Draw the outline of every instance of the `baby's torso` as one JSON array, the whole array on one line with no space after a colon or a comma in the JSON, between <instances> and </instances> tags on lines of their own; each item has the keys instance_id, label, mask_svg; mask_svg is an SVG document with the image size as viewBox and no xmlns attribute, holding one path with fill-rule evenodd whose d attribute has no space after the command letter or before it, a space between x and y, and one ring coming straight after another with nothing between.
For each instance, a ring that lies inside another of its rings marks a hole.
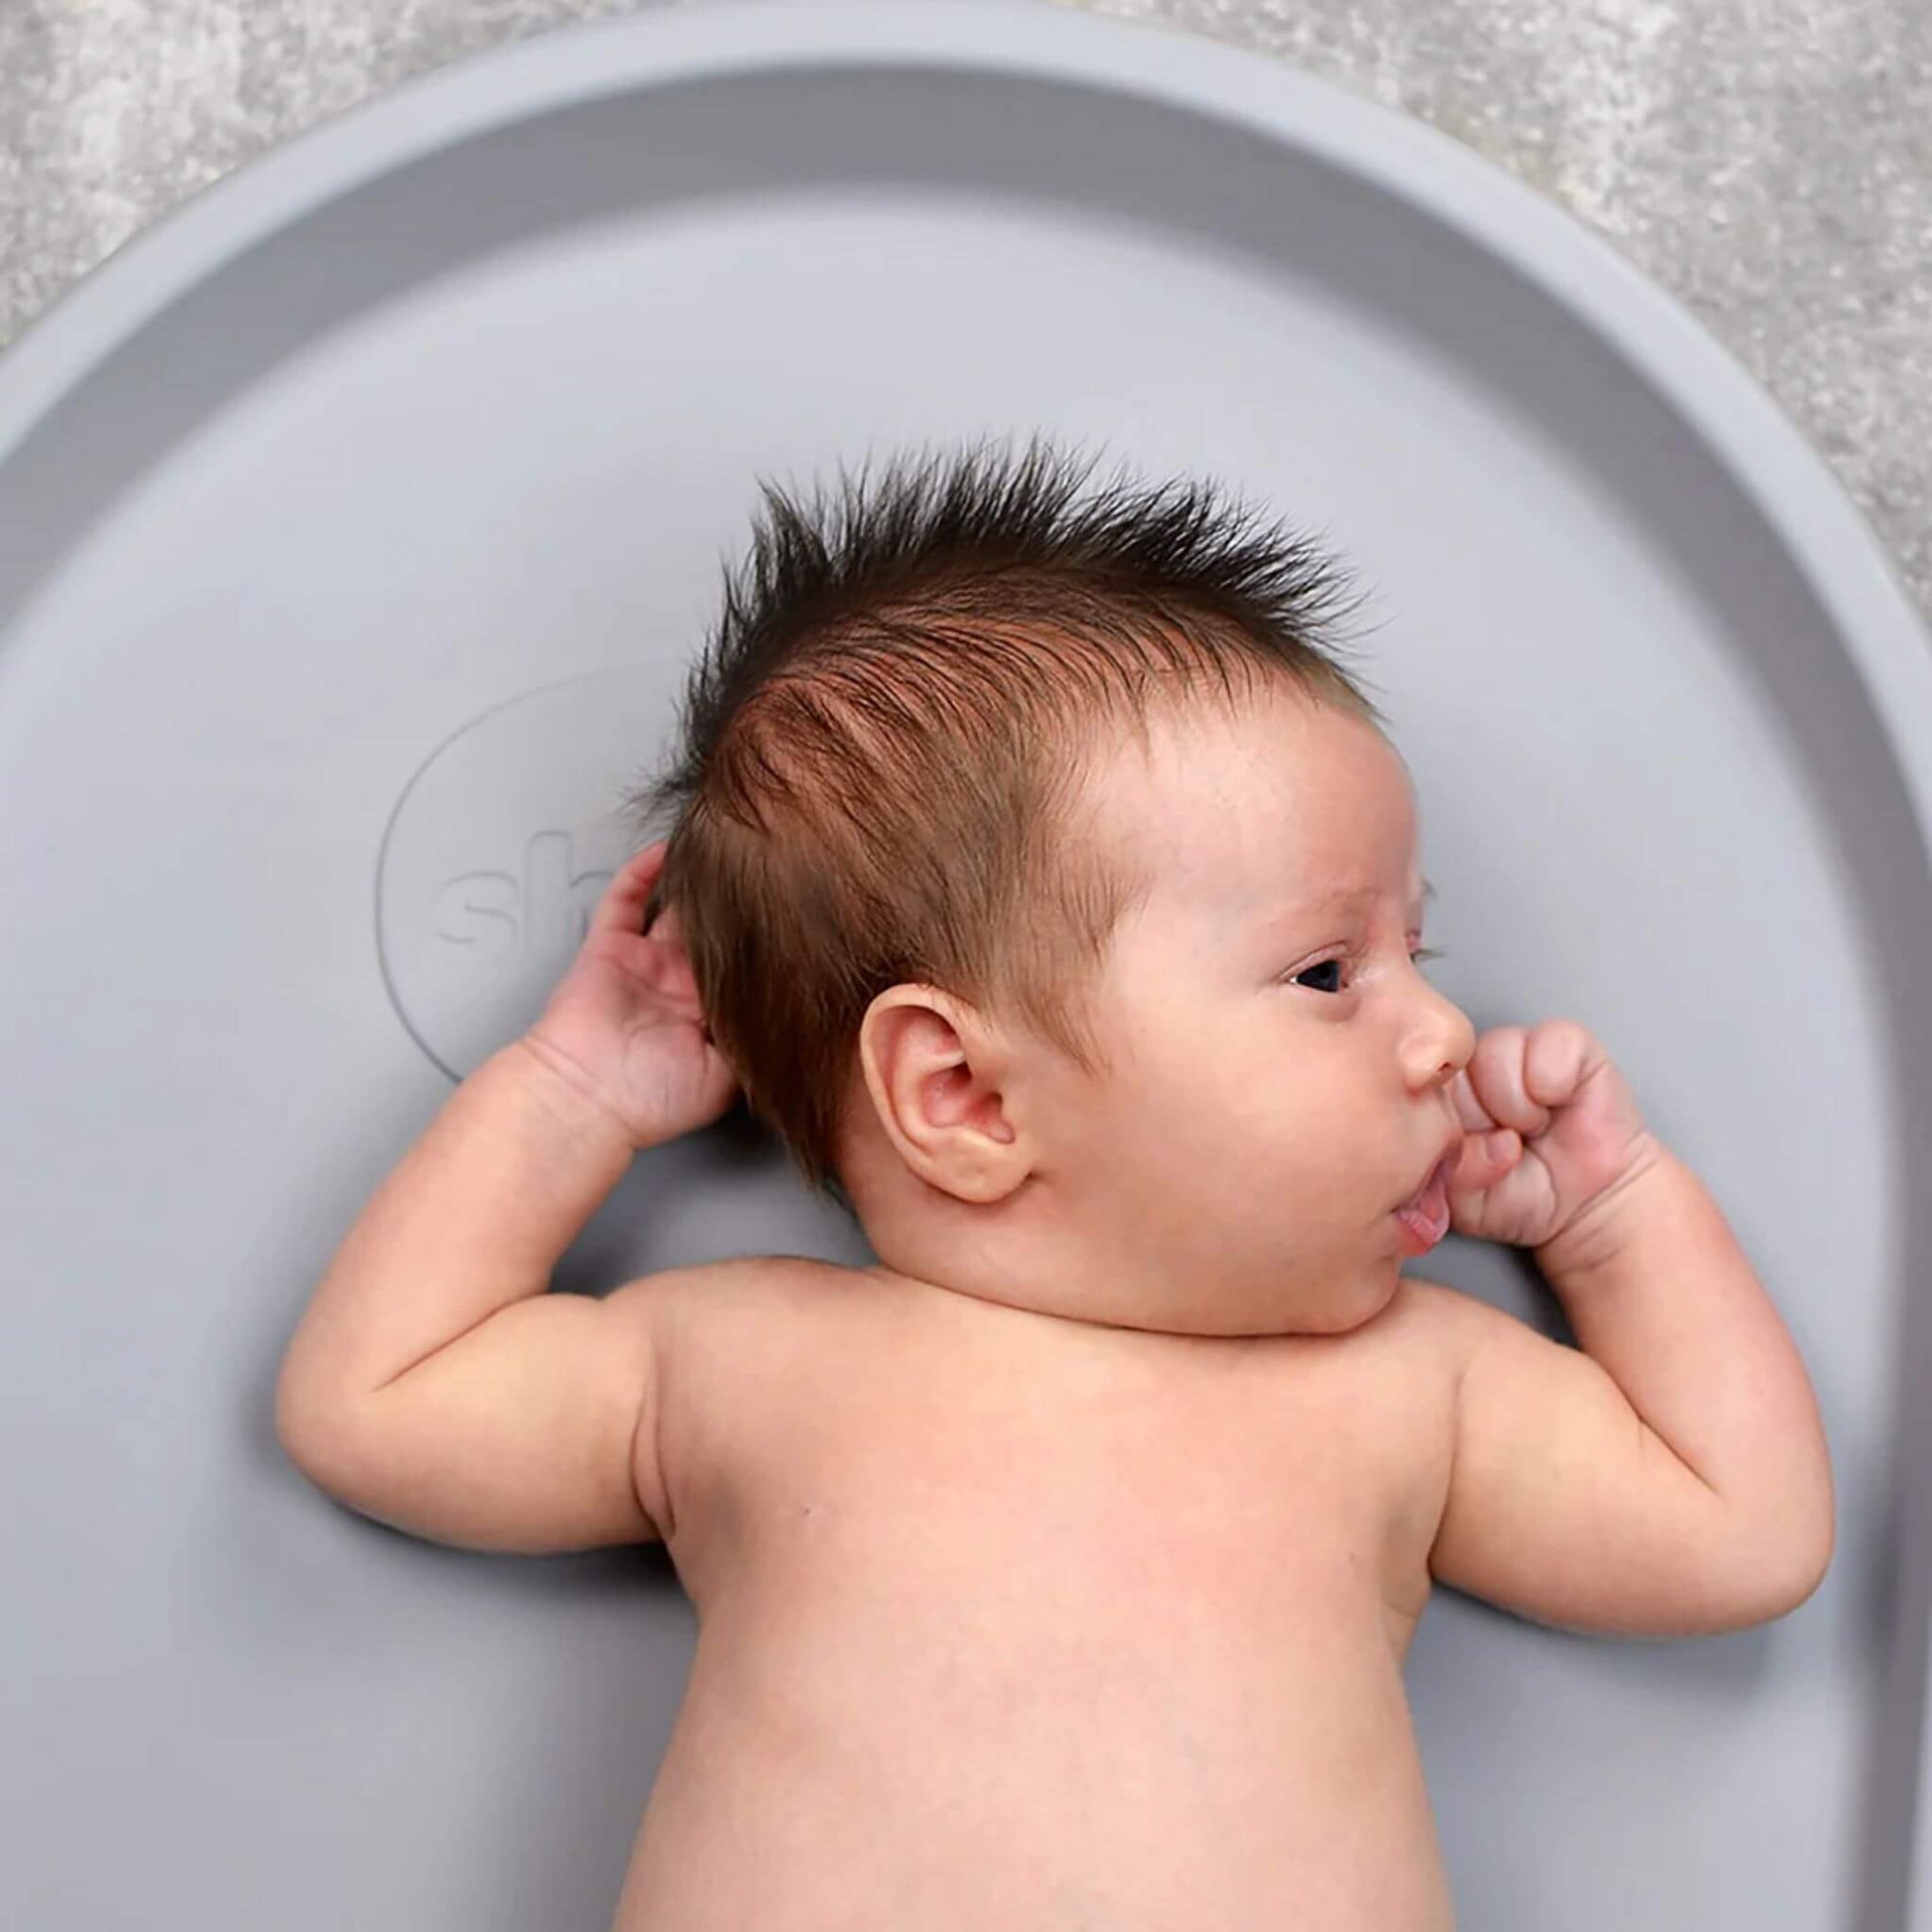
<instances>
[{"instance_id":1,"label":"baby's torso","mask_svg":"<svg viewBox=\"0 0 1932 1932\"><path fill-rule=\"evenodd\" d=\"M666 1543L700 1617L692 1674L623 1887L617 1932L1445 1932L1452 1920L1401 1680L1448 1474L1451 1399L1409 1297L1348 1336L1199 1340L1077 1326L801 1260L717 1275L700 1319L673 1319L662 1372L660 1453L673 1516Z\"/></svg>"}]
</instances>

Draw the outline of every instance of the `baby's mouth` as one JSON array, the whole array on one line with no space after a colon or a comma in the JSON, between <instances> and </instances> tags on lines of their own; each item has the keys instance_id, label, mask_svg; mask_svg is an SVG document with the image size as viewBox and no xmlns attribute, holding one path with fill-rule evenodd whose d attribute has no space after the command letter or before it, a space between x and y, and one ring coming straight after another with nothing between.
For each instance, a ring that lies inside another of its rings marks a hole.
<instances>
[{"instance_id":1,"label":"baby's mouth","mask_svg":"<svg viewBox=\"0 0 1932 1932\"><path fill-rule=\"evenodd\" d=\"M1446 1192L1451 1183L1460 1160L1461 1146L1459 1141L1430 1170L1414 1192L1398 1205L1396 1212L1419 1210L1439 1183Z\"/></svg>"},{"instance_id":2,"label":"baby's mouth","mask_svg":"<svg viewBox=\"0 0 1932 1932\"><path fill-rule=\"evenodd\" d=\"M1458 1140L1430 1171L1416 1190L1393 1210L1397 1216L1408 1220L1419 1229L1446 1221L1448 1216L1448 1195L1461 1159L1462 1143Z\"/></svg>"},{"instance_id":3,"label":"baby's mouth","mask_svg":"<svg viewBox=\"0 0 1932 1932\"><path fill-rule=\"evenodd\" d=\"M1396 1221L1404 1231L1403 1245L1405 1252L1418 1255L1428 1252L1448 1232L1451 1217L1449 1202L1449 1187L1457 1164L1458 1148L1442 1159L1412 1196L1394 1210Z\"/></svg>"}]
</instances>

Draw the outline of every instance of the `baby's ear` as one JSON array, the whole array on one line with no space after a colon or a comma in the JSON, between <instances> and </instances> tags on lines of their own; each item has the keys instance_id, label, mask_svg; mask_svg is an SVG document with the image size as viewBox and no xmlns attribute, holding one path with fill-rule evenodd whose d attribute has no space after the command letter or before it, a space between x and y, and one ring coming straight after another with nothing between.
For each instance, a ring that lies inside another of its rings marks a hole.
<instances>
[{"instance_id":1,"label":"baby's ear","mask_svg":"<svg viewBox=\"0 0 1932 1932\"><path fill-rule=\"evenodd\" d=\"M986 1202L1003 1198L1026 1177L1027 1156L1005 1116L999 1071L1001 1055L990 1033L951 997L923 985L905 983L876 996L860 1028L860 1060L879 1124L909 1170L928 1184L962 1199Z\"/></svg>"}]
</instances>

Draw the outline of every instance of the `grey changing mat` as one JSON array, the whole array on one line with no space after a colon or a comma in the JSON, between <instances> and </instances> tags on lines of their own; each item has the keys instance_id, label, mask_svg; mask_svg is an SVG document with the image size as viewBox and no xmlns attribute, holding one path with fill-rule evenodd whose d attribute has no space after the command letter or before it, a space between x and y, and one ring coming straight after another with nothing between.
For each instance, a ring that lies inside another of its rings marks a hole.
<instances>
[{"instance_id":1,"label":"grey changing mat","mask_svg":"<svg viewBox=\"0 0 1932 1932\"><path fill-rule=\"evenodd\" d=\"M8 1583L0 1596L0 1921L39 1932L219 1927L604 1930L690 1660L694 1618L660 1550L532 1561L434 1549L331 1506L281 1458L270 1413L279 1354L338 1238L463 1074L535 1016L621 847L618 794L654 755L762 474L803 483L871 451L1038 425L1149 474L1206 471L1325 531L1375 587L1371 669L1421 788L1440 981L1482 1027L1567 1012L1599 1033L1665 1138L1707 1177L1797 1337L1827 1414L1842 1506L1837 1566L1799 1613L1758 1631L1665 1645L1574 1636L1439 1590L1411 1653L1410 1692L1460 1914L1484 1932L1625 1932L1629 1926L1932 1932L1927 1876L1906 1916L1925 1686L1932 1409L1925 1399L1932 1212L1932 657L1868 534L1797 435L1686 315L1561 214L1431 131L1224 47L1026 5L661 13L527 43L401 90L224 181L92 276L0 363L0 1227L10 1299L0 1377ZM743 1251L869 1258L767 1146L726 1126L643 1157L568 1258L559 1286L598 1293L642 1270ZM1450 1239L1428 1271L1549 1326L1556 1311L1517 1255Z\"/></svg>"}]
</instances>

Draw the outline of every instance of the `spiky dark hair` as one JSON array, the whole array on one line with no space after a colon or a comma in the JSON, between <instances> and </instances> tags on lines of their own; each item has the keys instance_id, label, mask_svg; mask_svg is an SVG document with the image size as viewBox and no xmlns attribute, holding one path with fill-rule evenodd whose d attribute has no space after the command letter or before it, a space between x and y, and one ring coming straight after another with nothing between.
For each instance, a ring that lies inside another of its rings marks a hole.
<instances>
[{"instance_id":1,"label":"spiky dark hair","mask_svg":"<svg viewBox=\"0 0 1932 1932\"><path fill-rule=\"evenodd\" d=\"M840 493L803 504L768 480L747 564L726 574L722 615L690 674L667 766L624 797L638 846L669 834L655 902L676 907L710 1034L738 1077L752 1113L778 1134L809 1185L860 1214L841 1177L842 1121L856 1073L860 1022L881 991L916 980L1024 1027L1091 1073L1104 1063L1085 1003L1118 921L1147 884L1092 839L1085 780L1124 731L1145 737L1152 707L1211 697L1236 708L1258 685L1284 685L1384 729L1384 717L1341 663L1340 623L1359 606L1341 562L1311 539L1225 496L1210 481L1137 484L1123 474L1084 500L1078 494L1097 459L1059 451L1036 433L1019 454L990 438L962 449L895 458L875 483L840 471Z\"/></svg>"}]
</instances>

